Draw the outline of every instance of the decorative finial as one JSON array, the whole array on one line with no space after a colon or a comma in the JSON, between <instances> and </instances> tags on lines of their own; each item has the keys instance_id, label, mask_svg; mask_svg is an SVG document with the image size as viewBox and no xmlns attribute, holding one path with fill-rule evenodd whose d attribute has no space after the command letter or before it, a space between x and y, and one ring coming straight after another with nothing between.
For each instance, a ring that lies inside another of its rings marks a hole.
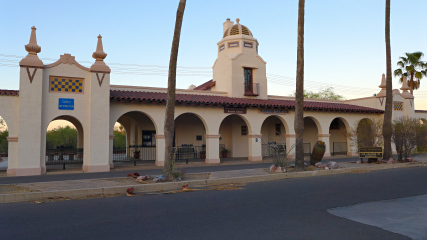
<instances>
[{"instance_id":1,"label":"decorative finial","mask_svg":"<svg viewBox=\"0 0 427 240\"><path fill-rule=\"evenodd\" d=\"M33 26L31 32L29 43L25 45L25 49L28 53L28 55L20 61L20 66L30 66L43 67L43 62L38 58L37 53L41 53L41 48L38 44L37 46L36 30L35 26Z\"/></svg>"},{"instance_id":2,"label":"decorative finial","mask_svg":"<svg viewBox=\"0 0 427 240\"><path fill-rule=\"evenodd\" d=\"M37 53L41 52L41 47L37 45L36 30L35 26L34 26L30 29L32 29L30 37L29 44L25 45L25 48L28 53L33 55L37 55Z\"/></svg>"},{"instance_id":3,"label":"decorative finial","mask_svg":"<svg viewBox=\"0 0 427 240\"><path fill-rule=\"evenodd\" d=\"M102 36L99 33L98 40L96 50L97 51L93 53L92 57L96 59L96 61L102 61L106 58L107 54L103 51Z\"/></svg>"},{"instance_id":4,"label":"decorative finial","mask_svg":"<svg viewBox=\"0 0 427 240\"><path fill-rule=\"evenodd\" d=\"M240 19L238 17L236 20L237 24L239 24Z\"/></svg>"},{"instance_id":5,"label":"decorative finial","mask_svg":"<svg viewBox=\"0 0 427 240\"><path fill-rule=\"evenodd\" d=\"M382 74L382 80L380 85L379 88L386 88L386 83L385 74Z\"/></svg>"},{"instance_id":6,"label":"decorative finial","mask_svg":"<svg viewBox=\"0 0 427 240\"><path fill-rule=\"evenodd\" d=\"M106 58L107 54L103 51L102 37L99 33L96 50L95 53L94 51L92 57L97 60L95 62L91 67L91 71L104 72L110 72L111 71L109 67L107 66L103 60Z\"/></svg>"}]
</instances>

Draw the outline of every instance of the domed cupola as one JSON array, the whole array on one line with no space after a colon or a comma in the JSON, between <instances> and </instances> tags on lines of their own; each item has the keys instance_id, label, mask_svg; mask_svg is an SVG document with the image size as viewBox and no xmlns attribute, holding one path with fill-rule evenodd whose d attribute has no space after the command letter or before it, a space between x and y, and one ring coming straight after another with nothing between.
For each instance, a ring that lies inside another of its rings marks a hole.
<instances>
[{"instance_id":1,"label":"domed cupola","mask_svg":"<svg viewBox=\"0 0 427 240\"><path fill-rule=\"evenodd\" d=\"M224 31L223 38L224 38L228 36L237 35L241 34L242 35L247 35L253 37L252 33L251 32L246 26L242 25L239 23L240 19L238 17L236 20L237 24L234 25L230 27ZM229 19L226 20L229 21ZM232 23L231 20L230 23Z\"/></svg>"}]
</instances>

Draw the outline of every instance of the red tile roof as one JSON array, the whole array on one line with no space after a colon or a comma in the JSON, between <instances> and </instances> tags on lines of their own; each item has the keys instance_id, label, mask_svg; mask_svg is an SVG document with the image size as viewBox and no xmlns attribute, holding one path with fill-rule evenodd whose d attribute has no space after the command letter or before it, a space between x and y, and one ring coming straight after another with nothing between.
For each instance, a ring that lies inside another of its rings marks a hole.
<instances>
[{"instance_id":1,"label":"red tile roof","mask_svg":"<svg viewBox=\"0 0 427 240\"><path fill-rule=\"evenodd\" d=\"M244 107L267 108L295 109L295 102L292 100L283 100L269 99L269 100L249 98L234 98L221 96L186 94L176 94L176 103L184 105L194 105L217 106L235 106ZM152 92L140 92L116 90L110 90L110 99L113 100L130 102L153 103L166 103L166 93ZM383 113L383 110L341 103L317 102L306 101L304 104L304 109L307 110L332 111L343 112L378 113Z\"/></svg>"},{"instance_id":2,"label":"red tile roof","mask_svg":"<svg viewBox=\"0 0 427 240\"><path fill-rule=\"evenodd\" d=\"M210 80L200 85L193 89L196 90L206 90L211 89L214 85L215 87L216 82L212 80Z\"/></svg>"},{"instance_id":3,"label":"red tile roof","mask_svg":"<svg viewBox=\"0 0 427 240\"><path fill-rule=\"evenodd\" d=\"M19 96L19 91L17 90L4 90L0 89L0 96Z\"/></svg>"}]
</instances>

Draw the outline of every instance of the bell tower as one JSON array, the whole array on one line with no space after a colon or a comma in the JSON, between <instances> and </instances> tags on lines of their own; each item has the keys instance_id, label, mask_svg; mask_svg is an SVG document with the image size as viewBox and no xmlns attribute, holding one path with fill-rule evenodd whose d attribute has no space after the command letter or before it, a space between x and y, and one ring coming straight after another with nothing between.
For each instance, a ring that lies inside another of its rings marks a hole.
<instances>
[{"instance_id":1,"label":"bell tower","mask_svg":"<svg viewBox=\"0 0 427 240\"><path fill-rule=\"evenodd\" d=\"M253 37L252 32L245 26L240 24L240 19L236 18L236 24L228 19L223 24L223 37L221 41L217 43L218 47L218 57L213 66L213 81L215 81L215 85L211 90L228 92L228 97L237 97L256 98L267 99L267 90L266 63L258 54L258 43L257 39Z\"/></svg>"}]
</instances>

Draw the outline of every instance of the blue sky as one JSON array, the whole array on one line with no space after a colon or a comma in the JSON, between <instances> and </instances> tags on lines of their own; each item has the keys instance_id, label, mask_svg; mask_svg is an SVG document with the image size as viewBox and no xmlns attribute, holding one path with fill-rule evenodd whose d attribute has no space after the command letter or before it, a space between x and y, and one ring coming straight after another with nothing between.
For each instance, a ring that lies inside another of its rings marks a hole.
<instances>
[{"instance_id":1,"label":"blue sky","mask_svg":"<svg viewBox=\"0 0 427 240\"><path fill-rule=\"evenodd\" d=\"M0 0L0 89L19 89L19 57L27 54L23 46L28 43L31 26L36 26L38 43L43 49L39 55L47 65L65 53L71 53L82 65L89 66L94 60L91 56L95 50L98 33L103 36L104 51L108 54L106 61L113 69L111 84L167 87L167 71L178 0L144 1L14 1ZM347 99L370 96L380 90L378 86L386 67L384 27L385 1L371 0L348 1L338 0L318 1L306 0L305 51L305 69L306 89L315 91L332 85L340 95L344 95ZM267 63L269 95L290 95L295 89L298 0L265 1L245 0L214 1L188 0L184 18L178 62L179 68L177 88L186 88L192 84L198 85L212 78L212 66L217 56L217 43L222 37L222 23L228 18L241 18L240 23L247 26L260 43L259 54ZM392 1L391 6L391 31L392 65L394 71L398 57L407 52L421 51L427 54L427 33L425 29L427 1L423 0ZM415 95L416 109L427 109L427 77ZM400 88L396 77L392 87Z\"/></svg>"}]
</instances>

